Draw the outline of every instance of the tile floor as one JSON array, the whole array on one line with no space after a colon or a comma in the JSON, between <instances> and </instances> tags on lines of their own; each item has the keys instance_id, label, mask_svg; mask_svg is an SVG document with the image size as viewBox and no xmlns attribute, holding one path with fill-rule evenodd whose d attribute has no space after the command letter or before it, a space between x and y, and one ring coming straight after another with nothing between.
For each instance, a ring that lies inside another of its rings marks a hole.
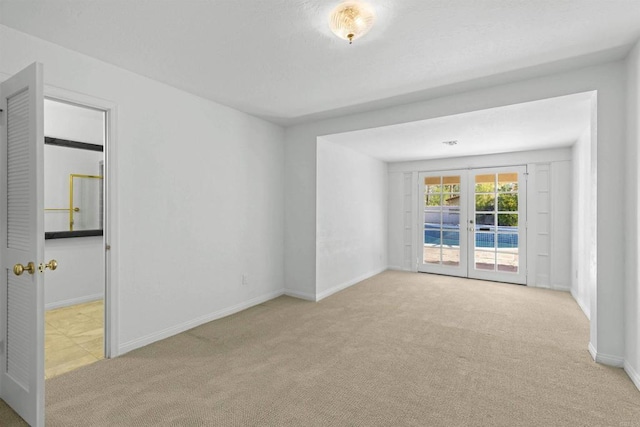
<instances>
[{"instance_id":1,"label":"tile floor","mask_svg":"<svg viewBox=\"0 0 640 427\"><path fill-rule=\"evenodd\" d=\"M102 300L51 310L45 313L45 378L51 378L92 363L104 358L104 304Z\"/></svg>"}]
</instances>

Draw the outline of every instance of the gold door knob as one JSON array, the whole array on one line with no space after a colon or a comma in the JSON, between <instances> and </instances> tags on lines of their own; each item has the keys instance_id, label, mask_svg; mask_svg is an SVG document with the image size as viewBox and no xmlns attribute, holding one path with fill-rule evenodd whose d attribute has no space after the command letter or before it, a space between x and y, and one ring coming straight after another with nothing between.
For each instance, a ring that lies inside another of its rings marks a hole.
<instances>
[{"instance_id":1,"label":"gold door knob","mask_svg":"<svg viewBox=\"0 0 640 427\"><path fill-rule=\"evenodd\" d=\"M58 265L57 261L54 258L47 263L42 263L40 264L38 269L40 272L44 272L46 268L48 268L53 271L57 269Z\"/></svg>"},{"instance_id":2,"label":"gold door knob","mask_svg":"<svg viewBox=\"0 0 640 427\"><path fill-rule=\"evenodd\" d=\"M21 264L15 264L13 268L13 270L14 274L19 276L23 274L24 271L26 271L30 274L34 274L35 272L35 266L33 262L30 262L25 266Z\"/></svg>"},{"instance_id":3,"label":"gold door knob","mask_svg":"<svg viewBox=\"0 0 640 427\"><path fill-rule=\"evenodd\" d=\"M45 264L45 268L48 268L53 271L57 269L58 265L57 261L54 258L47 263Z\"/></svg>"}]
</instances>

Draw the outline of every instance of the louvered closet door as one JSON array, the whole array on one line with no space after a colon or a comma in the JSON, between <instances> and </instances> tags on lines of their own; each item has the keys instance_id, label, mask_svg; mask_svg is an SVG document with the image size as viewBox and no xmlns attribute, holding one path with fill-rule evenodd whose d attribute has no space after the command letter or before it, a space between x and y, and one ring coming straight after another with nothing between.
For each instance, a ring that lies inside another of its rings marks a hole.
<instances>
[{"instance_id":1,"label":"louvered closet door","mask_svg":"<svg viewBox=\"0 0 640 427\"><path fill-rule=\"evenodd\" d=\"M32 426L44 426L44 325L43 274L38 271L38 265L44 261L43 192L43 101L42 64L34 64L0 84L0 95L2 113L0 147L2 169L0 187L2 191L0 211L2 225L1 248L2 268L0 275L0 293L2 297L0 312L1 326L0 397L6 402ZM14 274L14 265L19 264L26 266L33 261L35 272L25 271L20 275Z\"/></svg>"}]
</instances>

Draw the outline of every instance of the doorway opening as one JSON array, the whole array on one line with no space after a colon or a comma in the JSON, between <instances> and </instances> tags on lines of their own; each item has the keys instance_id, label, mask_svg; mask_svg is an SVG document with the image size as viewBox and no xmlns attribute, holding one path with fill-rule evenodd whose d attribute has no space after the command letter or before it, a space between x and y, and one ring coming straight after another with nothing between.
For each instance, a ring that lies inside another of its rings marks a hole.
<instances>
[{"instance_id":1,"label":"doorway opening","mask_svg":"<svg viewBox=\"0 0 640 427\"><path fill-rule=\"evenodd\" d=\"M44 103L44 198L45 258L55 260L57 264L57 274L47 276L45 284L45 378L49 379L105 358L105 299L106 291L104 230L106 217L105 180L105 149L107 142L107 111L46 97Z\"/></svg>"},{"instance_id":2,"label":"doorway opening","mask_svg":"<svg viewBox=\"0 0 640 427\"><path fill-rule=\"evenodd\" d=\"M526 166L513 166L509 167L444 171L419 174L420 225L419 229L422 252L418 267L418 271L520 284L526 284Z\"/></svg>"}]
</instances>

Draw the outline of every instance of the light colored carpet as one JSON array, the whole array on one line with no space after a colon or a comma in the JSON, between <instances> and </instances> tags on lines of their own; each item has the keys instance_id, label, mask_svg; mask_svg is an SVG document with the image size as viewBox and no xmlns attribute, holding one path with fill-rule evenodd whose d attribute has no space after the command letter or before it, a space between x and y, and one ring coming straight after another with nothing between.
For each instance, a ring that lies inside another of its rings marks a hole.
<instances>
[{"instance_id":1,"label":"light colored carpet","mask_svg":"<svg viewBox=\"0 0 640 427\"><path fill-rule=\"evenodd\" d=\"M232 316L202 326L112 360L105 360L47 381L47 426L335 426L640 426L640 393L622 370L594 364L587 351L589 323L569 294L526 287L430 275L387 271L315 304L283 296ZM6 416L6 409L0 409L0 416Z\"/></svg>"}]
</instances>

